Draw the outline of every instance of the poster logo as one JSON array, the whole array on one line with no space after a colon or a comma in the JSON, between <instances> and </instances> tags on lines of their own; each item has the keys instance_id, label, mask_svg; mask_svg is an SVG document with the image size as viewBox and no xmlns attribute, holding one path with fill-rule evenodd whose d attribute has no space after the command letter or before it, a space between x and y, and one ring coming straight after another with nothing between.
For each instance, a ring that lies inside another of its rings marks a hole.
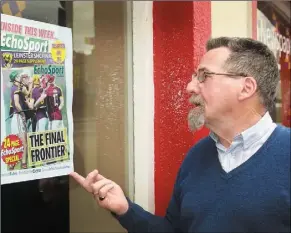
<instances>
[{"instance_id":1,"label":"poster logo","mask_svg":"<svg viewBox=\"0 0 291 233\"><path fill-rule=\"evenodd\" d=\"M24 150L24 147L22 142L20 138L16 135L8 135L3 141L1 147L1 157L4 163L8 165L11 168L15 166L22 158Z\"/></svg>"},{"instance_id":2,"label":"poster logo","mask_svg":"<svg viewBox=\"0 0 291 233\"><path fill-rule=\"evenodd\" d=\"M64 77L65 75L65 67L62 65L34 65L34 74L39 75L47 75L45 74L53 75L59 77Z\"/></svg>"},{"instance_id":3,"label":"poster logo","mask_svg":"<svg viewBox=\"0 0 291 233\"><path fill-rule=\"evenodd\" d=\"M3 62L3 67L6 68L11 68L12 66L13 54L11 53L3 53L2 55L4 63Z\"/></svg>"},{"instance_id":4,"label":"poster logo","mask_svg":"<svg viewBox=\"0 0 291 233\"><path fill-rule=\"evenodd\" d=\"M26 51L30 53L31 52L39 52L44 53L48 52L48 47L49 45L48 40L41 39L29 37L28 38L26 34L25 36L10 34L6 33L2 33L2 30L1 32L1 49L3 50L16 51Z\"/></svg>"}]
</instances>

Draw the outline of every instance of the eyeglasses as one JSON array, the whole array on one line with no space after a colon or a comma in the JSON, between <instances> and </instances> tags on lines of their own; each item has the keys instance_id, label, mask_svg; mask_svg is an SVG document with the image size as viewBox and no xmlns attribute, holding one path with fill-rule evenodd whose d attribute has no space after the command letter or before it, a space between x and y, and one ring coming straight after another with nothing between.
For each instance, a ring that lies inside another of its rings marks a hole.
<instances>
[{"instance_id":1,"label":"eyeglasses","mask_svg":"<svg viewBox=\"0 0 291 233\"><path fill-rule=\"evenodd\" d=\"M205 81L207 77L208 77L212 75L222 75L232 77L245 77L249 76L243 73L219 73L211 72L203 70L199 70L201 71L195 72L192 74L192 79L197 78L197 80L201 83Z\"/></svg>"}]
</instances>

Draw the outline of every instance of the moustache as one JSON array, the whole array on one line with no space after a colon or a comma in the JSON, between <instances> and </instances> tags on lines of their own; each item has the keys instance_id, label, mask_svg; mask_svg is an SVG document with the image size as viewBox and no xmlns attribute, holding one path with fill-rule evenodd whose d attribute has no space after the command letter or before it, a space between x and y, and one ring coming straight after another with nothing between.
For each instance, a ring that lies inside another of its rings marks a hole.
<instances>
[{"instance_id":1,"label":"moustache","mask_svg":"<svg viewBox=\"0 0 291 233\"><path fill-rule=\"evenodd\" d=\"M204 102L201 97L201 96L196 95L192 95L189 99L189 103L197 106L204 106Z\"/></svg>"}]
</instances>

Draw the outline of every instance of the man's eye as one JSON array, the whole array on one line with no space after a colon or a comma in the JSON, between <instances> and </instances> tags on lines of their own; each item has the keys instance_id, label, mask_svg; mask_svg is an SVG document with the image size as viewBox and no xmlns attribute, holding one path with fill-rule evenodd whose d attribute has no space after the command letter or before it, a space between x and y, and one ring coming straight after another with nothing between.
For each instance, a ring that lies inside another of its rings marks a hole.
<instances>
[{"instance_id":1,"label":"man's eye","mask_svg":"<svg viewBox=\"0 0 291 233\"><path fill-rule=\"evenodd\" d=\"M203 73L203 75L205 78L210 76L211 75L207 73Z\"/></svg>"}]
</instances>

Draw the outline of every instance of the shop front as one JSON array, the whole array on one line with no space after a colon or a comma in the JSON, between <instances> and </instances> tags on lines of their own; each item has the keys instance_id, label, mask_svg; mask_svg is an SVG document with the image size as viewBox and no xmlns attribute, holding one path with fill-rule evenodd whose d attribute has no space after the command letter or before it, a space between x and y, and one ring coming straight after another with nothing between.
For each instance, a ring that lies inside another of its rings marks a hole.
<instances>
[{"instance_id":1,"label":"shop front","mask_svg":"<svg viewBox=\"0 0 291 233\"><path fill-rule=\"evenodd\" d=\"M147 210L158 215L164 215L170 198L178 169L189 148L210 132L204 128L193 135L187 128L188 95L185 91L186 86L205 51L205 43L210 37L227 36L236 36L258 38L273 47L278 59L281 71L281 87L277 98L276 109L272 114L275 120L286 125L290 122L290 41L289 22L282 12L273 14L262 2L235 1L171 1L167 2L131 1L14 1L1 1L1 13L24 19L56 25L72 30L72 104L74 153L73 154L74 169L84 176L96 168L105 176L119 184L130 198ZM29 181L1 185L2 232L125 232L110 214L97 206L92 197L66 175L47 179L33 179ZM271 32L275 27L280 46L273 46L274 36Z\"/></svg>"}]
</instances>

